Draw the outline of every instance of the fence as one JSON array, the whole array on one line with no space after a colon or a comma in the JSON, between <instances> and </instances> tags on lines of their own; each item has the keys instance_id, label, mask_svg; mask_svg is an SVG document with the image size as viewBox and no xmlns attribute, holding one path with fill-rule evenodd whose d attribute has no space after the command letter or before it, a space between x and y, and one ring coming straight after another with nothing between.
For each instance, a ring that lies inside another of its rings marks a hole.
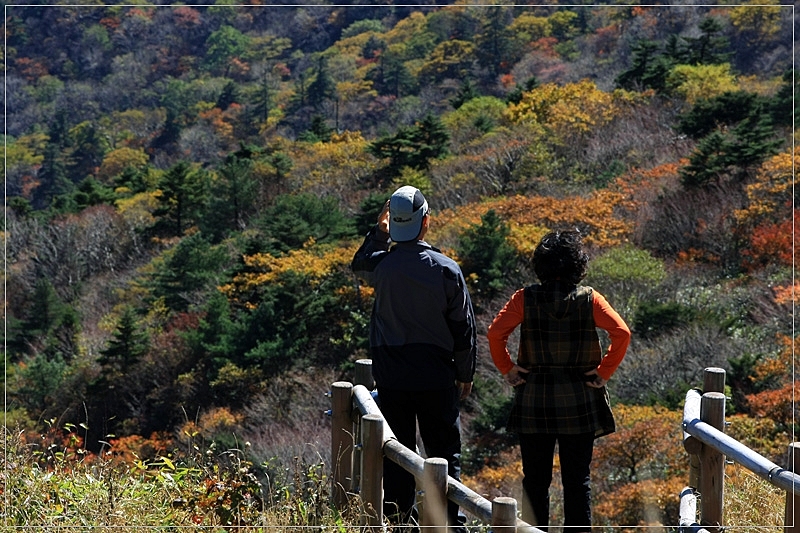
<instances>
[{"instance_id":1,"label":"fence","mask_svg":"<svg viewBox=\"0 0 800 533\"><path fill-rule=\"evenodd\" d=\"M538 529L517 518L517 502L513 498L499 497L490 502L447 474L447 462L440 458L423 458L397 441L390 427L384 420L372 394L371 360L359 360L356 365L356 385L341 381L333 383L331 392L332 408L330 412L332 419L332 503L340 509L347 505L350 494L359 494L364 508L363 524L375 532L383 528L382 495L383 457L387 457L415 476L422 496L419 507L420 525L432 533L446 533L446 519L445 504L448 499L456 503L465 511L484 523L491 524L496 533L519 531L523 533L542 533Z\"/></svg>"},{"instance_id":2,"label":"fence","mask_svg":"<svg viewBox=\"0 0 800 533\"><path fill-rule=\"evenodd\" d=\"M800 477L796 473L800 468L800 457L797 453L800 443L791 443L788 450L788 461L791 471L779 466L724 433L725 397L724 393L725 371L720 368L706 368L704 372L703 392L693 389L687 392L683 414L684 448L690 455L689 486L682 490L680 498L680 527L685 531L696 533L704 531L715 533L723 528L723 487L725 458L741 465L770 483L786 491L784 530L793 533L800 533L800 525L796 521L798 506L800 502ZM700 495L700 520L697 524L697 499Z\"/></svg>"},{"instance_id":3,"label":"fence","mask_svg":"<svg viewBox=\"0 0 800 533\"><path fill-rule=\"evenodd\" d=\"M382 528L382 481L384 456L397 463L417 479L423 495L420 507L421 524L436 533L446 532L444 505L447 498L484 523L491 524L497 533L537 533L542 531L517 518L517 502L513 498L499 497L490 502L448 475L446 460L437 458L424 459L399 443L384 420L370 391L373 387L370 360L359 360L356 365L356 384L340 381L332 384L332 503L339 508L346 506L350 494L360 494L365 511L362 524L374 531ZM687 392L683 415L684 449L688 452L690 464L689 485L681 492L679 529L686 533L719 533L723 527L723 489L725 457L737 463L786 492L784 528L788 533L800 533L800 525L795 520L800 502L800 475L793 473L800 470L800 441L789 445L789 470L782 468L724 433L725 397L724 393L725 371L719 368L705 368L703 392L693 389ZM700 500L699 523L697 504L698 496Z\"/></svg>"}]
</instances>

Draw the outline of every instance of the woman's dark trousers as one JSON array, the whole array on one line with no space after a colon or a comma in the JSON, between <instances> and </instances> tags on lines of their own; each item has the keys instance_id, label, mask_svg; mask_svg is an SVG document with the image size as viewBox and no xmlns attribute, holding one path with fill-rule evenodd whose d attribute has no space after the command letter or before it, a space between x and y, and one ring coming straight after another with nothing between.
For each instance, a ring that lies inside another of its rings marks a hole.
<instances>
[{"instance_id":1,"label":"woman's dark trousers","mask_svg":"<svg viewBox=\"0 0 800 533\"><path fill-rule=\"evenodd\" d=\"M549 523L549 491L552 478L555 445L558 445L564 496L564 525L569 527L568 533L583 531L591 531L591 506L590 467L593 449L594 435L590 433L575 435L519 434L524 477L522 482L524 495L521 507L523 520L541 529L546 529Z\"/></svg>"}]
</instances>

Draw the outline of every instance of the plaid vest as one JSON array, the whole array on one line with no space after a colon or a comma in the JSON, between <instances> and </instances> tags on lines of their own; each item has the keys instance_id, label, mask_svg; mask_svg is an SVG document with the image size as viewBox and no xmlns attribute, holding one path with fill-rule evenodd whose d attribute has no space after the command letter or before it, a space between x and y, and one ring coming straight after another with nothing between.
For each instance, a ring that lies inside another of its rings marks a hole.
<instances>
[{"instance_id":1,"label":"plaid vest","mask_svg":"<svg viewBox=\"0 0 800 533\"><path fill-rule=\"evenodd\" d=\"M573 434L593 433L597 437L613 432L615 428L613 416L610 409L607 390L586 386L584 373L598 367L602 357L600 344L593 317L593 288L553 282L542 285L534 285L524 288L524 315L521 325L518 364L530 371L525 385L516 388L508 429L523 433Z\"/></svg>"}]
</instances>

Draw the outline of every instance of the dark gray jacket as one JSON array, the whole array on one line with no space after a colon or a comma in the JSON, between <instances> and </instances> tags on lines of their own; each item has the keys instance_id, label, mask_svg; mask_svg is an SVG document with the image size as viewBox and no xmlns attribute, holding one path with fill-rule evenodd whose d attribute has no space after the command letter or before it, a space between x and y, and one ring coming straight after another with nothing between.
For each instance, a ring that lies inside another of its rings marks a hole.
<instances>
[{"instance_id":1,"label":"dark gray jacket","mask_svg":"<svg viewBox=\"0 0 800 533\"><path fill-rule=\"evenodd\" d=\"M423 241L397 243L390 248L391 241L388 234L380 231L376 225L367 235L364 242L355 255L351 265L354 273L375 288L375 302L370 324L370 346L374 379L378 387L401 390L434 390L452 387L455 381L471 382L476 368L477 349L474 311L462 272L457 263Z\"/></svg>"}]
</instances>

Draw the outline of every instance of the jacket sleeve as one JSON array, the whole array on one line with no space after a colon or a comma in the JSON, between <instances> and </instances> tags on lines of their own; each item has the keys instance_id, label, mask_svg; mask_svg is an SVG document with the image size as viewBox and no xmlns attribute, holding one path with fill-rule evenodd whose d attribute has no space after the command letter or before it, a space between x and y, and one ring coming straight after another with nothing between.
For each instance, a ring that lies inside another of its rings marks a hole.
<instances>
[{"instance_id":1,"label":"jacket sleeve","mask_svg":"<svg viewBox=\"0 0 800 533\"><path fill-rule=\"evenodd\" d=\"M597 370L598 374L605 380L609 380L624 357L630 342L631 333L626 323L601 294L594 290L593 299L593 316L596 326L608 332L611 343Z\"/></svg>"},{"instance_id":2,"label":"jacket sleeve","mask_svg":"<svg viewBox=\"0 0 800 533\"><path fill-rule=\"evenodd\" d=\"M448 306L447 322L454 341L453 356L456 367L456 380L463 383L469 383L473 381L477 363L477 332L476 321L470 296L463 275L460 270L456 272L446 272L447 278L454 277L446 281L453 283L451 296Z\"/></svg>"},{"instance_id":3,"label":"jacket sleeve","mask_svg":"<svg viewBox=\"0 0 800 533\"><path fill-rule=\"evenodd\" d=\"M495 365L504 376L515 366L507 347L508 340L512 332L521 324L524 314L524 289L518 289L497 315L488 329L487 334L491 356Z\"/></svg>"},{"instance_id":4,"label":"jacket sleeve","mask_svg":"<svg viewBox=\"0 0 800 533\"><path fill-rule=\"evenodd\" d=\"M391 244L391 240L389 234L379 230L376 224L367 234L364 241L355 254L351 264L351 268L356 275L361 278L368 284L372 285L374 272L376 267L388 251Z\"/></svg>"}]
</instances>

